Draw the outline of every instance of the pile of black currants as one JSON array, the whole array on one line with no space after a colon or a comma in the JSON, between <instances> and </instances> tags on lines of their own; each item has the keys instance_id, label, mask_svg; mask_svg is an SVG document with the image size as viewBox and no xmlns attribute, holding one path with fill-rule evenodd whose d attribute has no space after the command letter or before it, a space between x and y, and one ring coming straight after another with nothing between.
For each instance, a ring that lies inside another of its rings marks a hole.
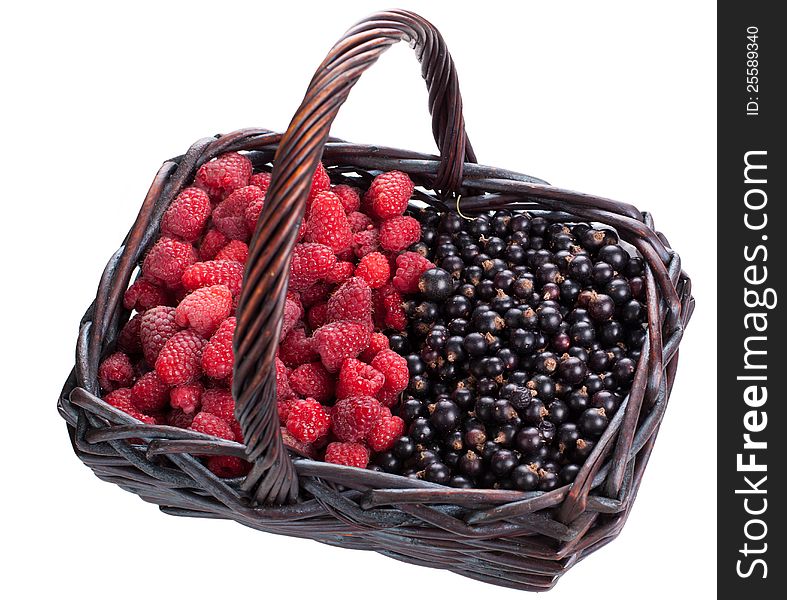
<instances>
[{"instance_id":1,"label":"pile of black currants","mask_svg":"<svg viewBox=\"0 0 787 600\"><path fill-rule=\"evenodd\" d=\"M584 223L560 224L521 212L500 211L471 218L427 208L415 213L422 225L422 239L410 249L425 256L437 266L421 275L418 293L405 303L408 331L391 336L391 347L407 358L411 380L398 412L406 423L406 434L376 460L376 469L460 488L487 488L547 491L572 482L629 391L646 334L646 319L643 260L621 246L616 232Z\"/></svg>"}]
</instances>

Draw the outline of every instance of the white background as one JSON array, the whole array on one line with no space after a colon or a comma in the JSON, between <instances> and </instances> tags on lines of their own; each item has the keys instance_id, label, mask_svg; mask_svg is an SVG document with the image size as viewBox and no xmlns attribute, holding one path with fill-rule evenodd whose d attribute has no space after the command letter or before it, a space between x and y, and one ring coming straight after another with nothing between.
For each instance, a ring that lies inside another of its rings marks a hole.
<instances>
[{"instance_id":1,"label":"white background","mask_svg":"<svg viewBox=\"0 0 787 600\"><path fill-rule=\"evenodd\" d=\"M442 572L401 564L377 555L331 548L312 542L263 534L230 522L173 518L96 477L75 458L55 408L56 397L71 366L78 321L92 298L104 263L122 240L161 161L183 152L196 138L250 126L285 129L313 72L334 41L356 20L386 5L373 2L292 2L6 3L2 11L2 169L1 295L2 443L3 596L9 598L106 596L117 600L167 597L334 598L471 597L493 593L499 599L524 596ZM568 572L548 598L715 598L715 283L716 191L715 6L712 2L610 3L485 2L400 2L432 20L441 30L458 65L468 131L481 162L535 174L555 184L630 202L651 213L681 255L694 283L698 307L681 349L681 365L669 409L630 520L618 540ZM358 84L334 125L335 136L433 152L425 89L410 49L393 48Z\"/></svg>"}]
</instances>

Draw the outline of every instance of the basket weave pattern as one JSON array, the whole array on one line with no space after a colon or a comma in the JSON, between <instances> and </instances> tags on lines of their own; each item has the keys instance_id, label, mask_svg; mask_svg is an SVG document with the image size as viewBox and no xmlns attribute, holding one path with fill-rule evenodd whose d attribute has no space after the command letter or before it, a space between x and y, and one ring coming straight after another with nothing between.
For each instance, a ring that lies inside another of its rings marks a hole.
<instances>
[{"instance_id":1,"label":"basket weave pattern","mask_svg":"<svg viewBox=\"0 0 787 600\"><path fill-rule=\"evenodd\" d=\"M570 566L616 537L625 522L650 456L674 381L680 339L694 307L690 281L663 235L655 231L651 216L630 205L552 187L537 178L478 164L465 132L456 70L440 34L423 18L403 10L376 14L347 32L318 69L286 134L253 128L198 141L185 154L165 162L154 179L134 225L102 275L96 298L80 323L76 363L57 404L67 424L75 453L103 480L112 482L175 515L230 519L262 531L307 538L342 547L371 550L410 563L449 570L485 582L526 590L548 590ZM424 481L314 461L295 455L283 442L276 413L274 360L287 284L288 264L314 170L321 159L335 183L368 184L379 171L400 169L430 193L417 192L418 200L453 209L460 193L463 214L506 208L526 211L563 222L592 221L614 228L622 240L634 245L645 260L648 334L630 392L573 483L549 492L453 489ZM246 446L175 427L142 424L100 399L97 373L101 359L113 349L120 328L130 318L121 301L145 252L156 240L162 215L179 191L190 184L201 164L231 150L245 152L257 168L273 163L273 178L250 250L235 339L235 372L233 392ZM411 43L422 66L439 156L329 139L330 125L357 79L389 46L401 40ZM194 456L230 455L248 459L254 465L248 476L237 480L219 479Z\"/></svg>"}]
</instances>

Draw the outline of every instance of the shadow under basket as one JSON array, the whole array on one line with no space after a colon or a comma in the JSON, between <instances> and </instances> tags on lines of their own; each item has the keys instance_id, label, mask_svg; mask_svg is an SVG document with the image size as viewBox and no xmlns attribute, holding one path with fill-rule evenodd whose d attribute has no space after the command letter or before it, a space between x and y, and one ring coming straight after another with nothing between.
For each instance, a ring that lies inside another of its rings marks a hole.
<instances>
[{"instance_id":1,"label":"shadow under basket","mask_svg":"<svg viewBox=\"0 0 787 600\"><path fill-rule=\"evenodd\" d=\"M341 547L374 551L408 563L447 570L485 582L524 590L547 591L569 567L615 538L626 521L654 444L675 377L679 342L694 307L690 282L664 236L655 230L651 216L627 204L552 187L539 179L478 164L465 132L456 70L439 32L421 17L403 10L375 14L346 33L319 67L285 135L254 128L198 141L183 155L165 162L156 176L132 229L105 269L95 299L80 323L76 364L57 402L77 455L99 478L116 484L173 515L230 519L262 531L306 538ZM378 172L396 169L406 172L421 189L415 198L455 211L460 202L463 215L498 209L524 210L561 222L594 222L613 229L642 256L646 264L647 336L629 394L572 484L547 492L452 488L400 476L319 462L298 456L283 443L276 412L274 360L287 284L289 256L294 244L314 171L322 159L334 183L368 181ZM200 165L231 150L245 153L257 167L274 164L264 210L251 243L244 287L237 312L233 393L246 446L175 427L143 424L100 399L97 369L102 358L114 350L119 329L130 318L121 301L138 265L157 236L162 214L179 191L191 183ZM329 139L329 127L356 80L388 47L401 40L410 43L421 63L439 156ZM253 465L248 475L234 480L217 478L196 456L227 455L248 459Z\"/></svg>"}]
</instances>

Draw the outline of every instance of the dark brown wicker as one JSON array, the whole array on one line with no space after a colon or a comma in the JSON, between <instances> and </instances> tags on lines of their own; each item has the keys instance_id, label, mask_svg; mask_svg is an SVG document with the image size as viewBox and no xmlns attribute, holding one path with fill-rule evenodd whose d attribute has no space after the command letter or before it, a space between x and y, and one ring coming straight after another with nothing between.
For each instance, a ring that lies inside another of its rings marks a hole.
<instances>
[{"instance_id":1,"label":"dark brown wicker","mask_svg":"<svg viewBox=\"0 0 787 600\"><path fill-rule=\"evenodd\" d=\"M430 23L410 12L392 11L372 15L345 34L318 69L285 135L254 128L198 141L184 155L165 162L154 179L135 224L103 273L95 300L80 323L76 364L59 398L59 412L67 422L75 453L102 479L114 483L174 515L230 519L263 531L310 538L327 544L374 551L410 563L449 570L477 580L524 590L548 590L569 567L616 537L625 522L652 449L674 380L681 336L693 310L690 281L664 237L654 230L652 217L628 204L556 188L529 176L477 164L465 132L455 68L441 36ZM418 192L421 200L455 209L459 193L463 214L499 208L524 209L559 221L593 221L612 227L641 253L647 264L648 336L630 393L573 484L545 493L496 490L459 490L393 475L322 463L298 456L284 445L278 424L272 366L287 283L288 262L314 169L321 158L335 183L359 176L367 182L380 170L401 169L431 193ZM168 426L144 425L100 400L97 372L101 358L113 349L116 336L129 317L121 299L141 258L157 236L160 219L173 197L192 180L199 165L226 151L246 151L257 167L274 163L273 178L251 249L238 317L234 395L247 446ZM387 48L402 39L415 48L427 86L439 156L328 139L330 125L356 80ZM243 480L221 480L206 469L195 455L245 456L255 466Z\"/></svg>"}]
</instances>

